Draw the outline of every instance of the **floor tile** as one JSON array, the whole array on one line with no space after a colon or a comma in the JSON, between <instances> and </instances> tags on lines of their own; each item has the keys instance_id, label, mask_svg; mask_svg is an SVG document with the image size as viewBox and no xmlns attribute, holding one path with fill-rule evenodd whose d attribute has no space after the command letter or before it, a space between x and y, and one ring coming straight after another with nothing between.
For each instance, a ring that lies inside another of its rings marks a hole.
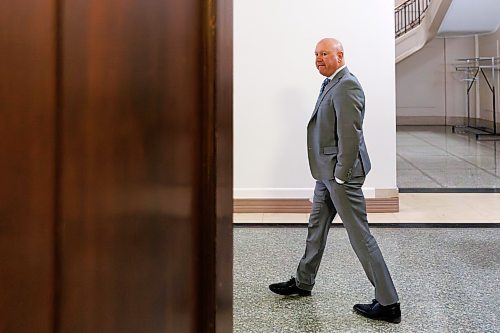
<instances>
[{"instance_id":1,"label":"floor tile","mask_svg":"<svg viewBox=\"0 0 500 333\"><path fill-rule=\"evenodd\" d=\"M436 170L432 172L432 176L438 183L443 184L443 187L452 188L495 188L500 187L500 178L478 168L474 169L457 170L452 172L452 170Z\"/></svg>"},{"instance_id":2,"label":"floor tile","mask_svg":"<svg viewBox=\"0 0 500 333\"><path fill-rule=\"evenodd\" d=\"M419 169L424 170L428 170L437 169L441 170L460 169L469 169L475 166L470 163L453 156L445 155L447 156L421 156L417 159L411 162L413 165Z\"/></svg>"},{"instance_id":3,"label":"floor tile","mask_svg":"<svg viewBox=\"0 0 500 333\"><path fill-rule=\"evenodd\" d=\"M309 216L309 214L295 213L264 213L263 216L263 223L307 223Z\"/></svg>"},{"instance_id":4,"label":"floor tile","mask_svg":"<svg viewBox=\"0 0 500 333\"><path fill-rule=\"evenodd\" d=\"M397 126L397 184L399 188L469 188L473 189L484 188L500 188L500 155L499 150L500 142L491 142L477 141L473 135L453 133L450 126Z\"/></svg>"},{"instance_id":5,"label":"floor tile","mask_svg":"<svg viewBox=\"0 0 500 333\"><path fill-rule=\"evenodd\" d=\"M422 172L422 170L414 169L407 170L403 169L398 171L398 188L439 188L443 186Z\"/></svg>"},{"instance_id":6,"label":"floor tile","mask_svg":"<svg viewBox=\"0 0 500 333\"><path fill-rule=\"evenodd\" d=\"M449 154L445 151L445 150L428 145L426 146L414 146L398 147L397 152L401 155L405 157L422 156L420 155L431 156L445 156Z\"/></svg>"},{"instance_id":7,"label":"floor tile","mask_svg":"<svg viewBox=\"0 0 500 333\"><path fill-rule=\"evenodd\" d=\"M233 216L233 222L236 223L262 223L263 219L263 213L234 213Z\"/></svg>"}]
</instances>

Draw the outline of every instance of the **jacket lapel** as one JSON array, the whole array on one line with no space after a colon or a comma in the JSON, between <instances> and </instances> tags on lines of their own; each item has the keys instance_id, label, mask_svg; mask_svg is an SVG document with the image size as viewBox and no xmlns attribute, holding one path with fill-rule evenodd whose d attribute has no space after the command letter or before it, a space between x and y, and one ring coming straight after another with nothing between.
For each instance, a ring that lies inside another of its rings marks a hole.
<instances>
[{"instance_id":1,"label":"jacket lapel","mask_svg":"<svg viewBox=\"0 0 500 333\"><path fill-rule=\"evenodd\" d=\"M335 87L338 83L348 71L347 67L346 67L340 71L334 78L335 79L331 80L325 88L323 92L318 98L315 106L314 111L311 117L311 119L315 116L319 108L319 106L324 98L333 87Z\"/></svg>"}]
</instances>

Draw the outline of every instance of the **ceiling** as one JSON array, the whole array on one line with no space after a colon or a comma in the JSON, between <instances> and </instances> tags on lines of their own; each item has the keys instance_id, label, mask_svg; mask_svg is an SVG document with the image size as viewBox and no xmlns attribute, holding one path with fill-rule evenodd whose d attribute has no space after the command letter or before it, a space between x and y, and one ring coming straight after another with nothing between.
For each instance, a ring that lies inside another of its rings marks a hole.
<instances>
[{"instance_id":1,"label":"ceiling","mask_svg":"<svg viewBox=\"0 0 500 333\"><path fill-rule=\"evenodd\" d=\"M494 32L500 27L500 0L453 0L438 31L438 35L443 36L484 34Z\"/></svg>"}]
</instances>

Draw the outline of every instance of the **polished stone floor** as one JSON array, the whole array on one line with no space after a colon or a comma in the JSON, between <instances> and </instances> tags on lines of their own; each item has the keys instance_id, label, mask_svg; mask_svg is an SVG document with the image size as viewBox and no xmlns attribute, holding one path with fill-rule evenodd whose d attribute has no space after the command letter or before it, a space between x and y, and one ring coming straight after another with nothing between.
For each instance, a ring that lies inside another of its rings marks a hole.
<instances>
[{"instance_id":1,"label":"polished stone floor","mask_svg":"<svg viewBox=\"0 0 500 333\"><path fill-rule=\"evenodd\" d=\"M500 332L500 228L372 228L372 232L378 241L399 292L403 316L402 323L398 325L368 320L353 313L352 305L359 302L371 302L373 291L349 245L345 229L337 227L331 229L325 255L317 277L317 283L312 296L304 298L284 297L272 294L267 288L270 283L287 280L293 274L303 251L307 229L302 227L289 228L251 227L235 227L234 235L234 332L246 333L291 332L447 332Z\"/></svg>"},{"instance_id":2,"label":"polished stone floor","mask_svg":"<svg viewBox=\"0 0 500 333\"><path fill-rule=\"evenodd\" d=\"M452 133L451 126L397 126L397 184L399 189L412 188L439 188L443 189L464 188L474 189L487 188L500 188L500 141L477 141L474 135L462 133L463 134Z\"/></svg>"}]
</instances>

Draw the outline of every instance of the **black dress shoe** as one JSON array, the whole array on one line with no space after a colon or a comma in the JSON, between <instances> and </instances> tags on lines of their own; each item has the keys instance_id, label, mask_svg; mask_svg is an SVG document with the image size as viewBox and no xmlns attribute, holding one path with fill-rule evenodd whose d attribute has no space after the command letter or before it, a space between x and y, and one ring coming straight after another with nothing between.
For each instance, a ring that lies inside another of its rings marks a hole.
<instances>
[{"instance_id":1,"label":"black dress shoe","mask_svg":"<svg viewBox=\"0 0 500 333\"><path fill-rule=\"evenodd\" d=\"M401 317L400 304L396 303L386 306L381 305L375 298L371 304L358 304L354 305L353 309L359 314L365 317L372 319L378 320L382 320L396 324L401 322Z\"/></svg>"},{"instance_id":2,"label":"black dress shoe","mask_svg":"<svg viewBox=\"0 0 500 333\"><path fill-rule=\"evenodd\" d=\"M311 295L311 291L305 290L298 287L297 287L295 278L292 276L290 280L286 282L277 283L269 285L269 289L273 292L280 295L284 295L288 296L292 295L305 296L309 296Z\"/></svg>"}]
</instances>

